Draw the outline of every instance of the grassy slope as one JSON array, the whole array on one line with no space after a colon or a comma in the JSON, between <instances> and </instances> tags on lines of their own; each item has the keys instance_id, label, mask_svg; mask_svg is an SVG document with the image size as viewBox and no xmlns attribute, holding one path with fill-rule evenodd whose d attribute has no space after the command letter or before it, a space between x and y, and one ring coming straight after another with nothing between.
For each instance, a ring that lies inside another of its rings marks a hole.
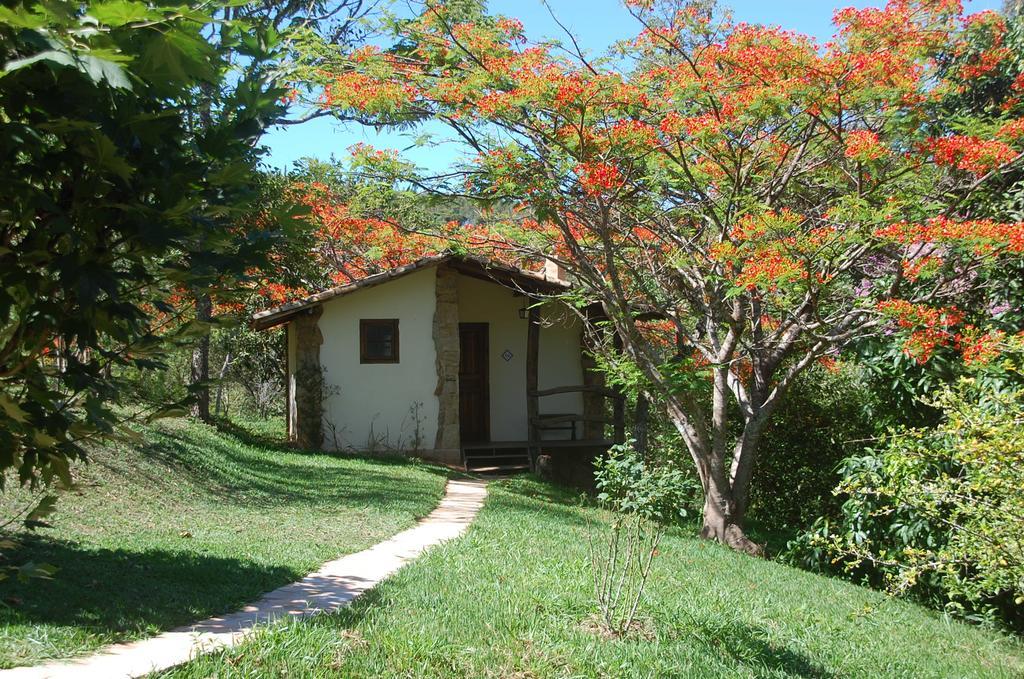
<instances>
[{"instance_id":1,"label":"grassy slope","mask_svg":"<svg viewBox=\"0 0 1024 679\"><path fill-rule=\"evenodd\" d=\"M17 564L34 558L60 567L55 579L24 584L9 580L0 584L0 668L86 652L108 642L148 636L160 630L233 609L271 589L301 577L325 561L364 548L407 527L434 508L443 491L445 476L441 470L417 463L374 461L290 452L245 432L227 433L184 421L171 421L145 432L145 444L95 452L92 463L79 471L80 490L62 497L52 528L24 540L24 547L11 560ZM0 517L17 500L16 493L0 498Z\"/></svg>"},{"instance_id":2,"label":"grassy slope","mask_svg":"<svg viewBox=\"0 0 1024 679\"><path fill-rule=\"evenodd\" d=\"M710 676L911 677L1022 676L1024 651L1018 643L981 629L945 620L934 613L857 586L742 556L680 534L669 535L658 559L646 613L657 634L654 638L602 641L580 626L592 613L586 551L587 510L576 508L547 486L533 481L518 479L492 484L488 503L466 537L432 551L343 612L306 622L268 628L242 647L203 658L168 673L172 677L245 676L447 677L466 676L525 677L706 677Z\"/></svg>"}]
</instances>

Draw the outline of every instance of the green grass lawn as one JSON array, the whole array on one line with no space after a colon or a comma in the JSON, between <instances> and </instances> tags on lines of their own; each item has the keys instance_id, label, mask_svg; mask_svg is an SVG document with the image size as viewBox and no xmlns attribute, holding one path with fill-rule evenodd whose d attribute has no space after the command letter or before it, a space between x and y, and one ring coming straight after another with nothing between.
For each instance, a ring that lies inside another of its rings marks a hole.
<instances>
[{"instance_id":1,"label":"green grass lawn","mask_svg":"<svg viewBox=\"0 0 1024 679\"><path fill-rule=\"evenodd\" d=\"M55 526L23 539L23 547L9 558L16 564L35 559L60 568L53 580L0 581L0 668L85 653L106 643L138 638L235 608L269 590L299 578L330 559L363 549L409 526L436 507L447 478L442 469L413 462L359 459L293 452L270 442L266 432L224 431L179 420L145 430L143 445L122 445L93 453L91 464L78 468L79 489L63 496L51 521ZM26 496L18 491L0 498L2 517Z\"/></svg>"},{"instance_id":2,"label":"green grass lawn","mask_svg":"<svg viewBox=\"0 0 1024 679\"><path fill-rule=\"evenodd\" d=\"M568 496L536 481L521 478L492 483L487 504L466 536L431 551L339 614L269 627L238 648L202 658L164 674L174 678L264 676L313 677L743 677L1020 677L1024 671L1024 650L1019 643L991 631L948 620L931 611L854 585L736 554L678 532L665 539L645 609L650 636L602 640L583 624L593 613L586 547L587 516L598 518L596 510L577 508Z\"/></svg>"}]
</instances>

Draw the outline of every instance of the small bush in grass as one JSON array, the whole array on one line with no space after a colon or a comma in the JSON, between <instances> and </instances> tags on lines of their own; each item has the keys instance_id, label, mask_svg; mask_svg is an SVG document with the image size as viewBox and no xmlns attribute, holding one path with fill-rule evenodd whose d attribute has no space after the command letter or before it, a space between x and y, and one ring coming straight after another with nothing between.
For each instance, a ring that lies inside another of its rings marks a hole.
<instances>
[{"instance_id":1,"label":"small bush in grass","mask_svg":"<svg viewBox=\"0 0 1024 679\"><path fill-rule=\"evenodd\" d=\"M607 456L596 464L595 480L598 493L597 498L602 507L612 512L612 519L607 528L589 525L589 554L596 600L605 631L616 636L628 633L633 627L655 555L667 526L685 517L694 489L694 481L680 470L667 467L656 467L644 462L631 442L612 447Z\"/></svg>"}]
</instances>

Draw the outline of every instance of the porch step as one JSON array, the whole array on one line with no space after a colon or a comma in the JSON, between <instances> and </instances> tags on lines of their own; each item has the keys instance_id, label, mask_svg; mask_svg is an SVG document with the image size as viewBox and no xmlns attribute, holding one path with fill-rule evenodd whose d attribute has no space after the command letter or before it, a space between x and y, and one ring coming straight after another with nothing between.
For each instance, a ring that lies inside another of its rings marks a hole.
<instances>
[{"instance_id":1,"label":"porch step","mask_svg":"<svg viewBox=\"0 0 1024 679\"><path fill-rule=\"evenodd\" d=\"M528 447L477 446L463 447L463 458L467 470L481 471L485 470L506 471L518 469L529 469L530 461Z\"/></svg>"},{"instance_id":2,"label":"porch step","mask_svg":"<svg viewBox=\"0 0 1024 679\"><path fill-rule=\"evenodd\" d=\"M529 465L524 464L520 465L486 466L480 467L476 467L466 471L471 471L478 474L487 475L492 475L501 476L529 471Z\"/></svg>"}]
</instances>

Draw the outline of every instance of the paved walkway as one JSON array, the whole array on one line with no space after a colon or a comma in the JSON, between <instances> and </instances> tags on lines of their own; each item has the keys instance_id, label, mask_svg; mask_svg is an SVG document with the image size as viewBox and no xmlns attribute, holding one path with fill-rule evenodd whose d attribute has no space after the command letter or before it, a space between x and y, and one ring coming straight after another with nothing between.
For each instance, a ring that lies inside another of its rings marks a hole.
<instances>
[{"instance_id":1,"label":"paved walkway","mask_svg":"<svg viewBox=\"0 0 1024 679\"><path fill-rule=\"evenodd\" d=\"M416 526L368 549L324 564L320 569L299 581L270 592L261 599L232 614L207 619L186 627L178 628L146 640L109 646L92 656L31 667L0 671L0 679L86 677L108 678L137 677L183 663L200 654L241 642L258 625L288 617L299 618L338 609L395 572L429 547L462 535L481 507L486 494L486 482L474 480L451 480L438 507Z\"/></svg>"}]
</instances>

